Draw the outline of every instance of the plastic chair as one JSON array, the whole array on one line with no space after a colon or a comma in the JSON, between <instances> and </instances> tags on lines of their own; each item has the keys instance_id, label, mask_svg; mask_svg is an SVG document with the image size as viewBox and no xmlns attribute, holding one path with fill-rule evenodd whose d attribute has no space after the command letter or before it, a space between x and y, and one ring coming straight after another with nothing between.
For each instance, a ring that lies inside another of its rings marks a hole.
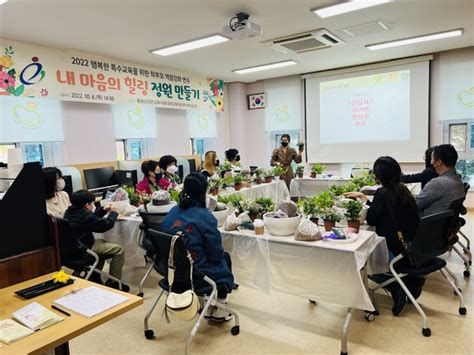
<instances>
[{"instance_id":1,"label":"plastic chair","mask_svg":"<svg viewBox=\"0 0 474 355\"><path fill-rule=\"evenodd\" d=\"M145 262L149 258L154 259L155 255L155 251L148 235L148 230L152 229L159 230L167 214L168 213L150 213L140 210L139 209L139 214L143 221L143 222L139 227L141 231L140 236L138 242L139 246L145 251ZM154 268L154 263L152 263L149 268L140 282L138 296L142 297L144 296L143 287L145 281Z\"/></svg>"},{"instance_id":2,"label":"plastic chair","mask_svg":"<svg viewBox=\"0 0 474 355\"><path fill-rule=\"evenodd\" d=\"M99 263L102 263L114 257L114 255L106 255L108 254L99 255L86 247L73 235L69 222L65 219L59 218L55 218L58 228L58 237L61 263L62 265L79 273L86 272L84 279L89 280L94 271L108 278L118 282L120 289L122 289L122 284L121 280L98 268Z\"/></svg>"},{"instance_id":3,"label":"plastic chair","mask_svg":"<svg viewBox=\"0 0 474 355\"><path fill-rule=\"evenodd\" d=\"M238 335L240 331L238 314L234 311L218 302L217 301L217 286L214 281L193 266L193 278L195 286L201 284L205 286L194 287L194 291L199 298L203 306L197 319L187 339L185 347L185 354L188 354L188 349L209 307L212 306L219 308L233 315L234 317L234 325L231 329L231 335ZM144 334L147 339L153 339L155 336L154 331L149 328L148 322L150 317L164 293L168 294L169 288L167 277L168 269L168 260L172 236L168 234L149 229L148 234L155 249L155 270L164 277L159 283L161 290L146 315L144 321ZM185 251L184 238L179 238L175 246L175 273L173 286L177 284L182 285L183 291L190 288L189 272L190 264Z\"/></svg>"},{"instance_id":4,"label":"plastic chair","mask_svg":"<svg viewBox=\"0 0 474 355\"><path fill-rule=\"evenodd\" d=\"M426 315L406 286L402 279L407 275L416 276L425 276L436 271L440 271L459 298L459 314L465 315L467 311L464 305L462 293L458 288L452 278L452 273L447 267L446 261L438 257L448 251L450 246L449 235L450 224L452 223L453 211L450 210L427 216L422 218L413 241L407 249L390 261L389 268L393 277L374 288L373 291L397 281L402 288L411 302L415 307L422 318L423 322L422 334L427 337L431 336L431 331L429 327ZM395 264L402 260L411 262Z\"/></svg>"}]
</instances>

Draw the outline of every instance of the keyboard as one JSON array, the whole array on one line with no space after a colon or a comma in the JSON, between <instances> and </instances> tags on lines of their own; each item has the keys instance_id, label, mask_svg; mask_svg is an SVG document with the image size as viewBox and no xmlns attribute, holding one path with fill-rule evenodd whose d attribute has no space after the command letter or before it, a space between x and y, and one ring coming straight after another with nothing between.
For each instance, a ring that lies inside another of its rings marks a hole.
<instances>
[{"instance_id":1,"label":"keyboard","mask_svg":"<svg viewBox=\"0 0 474 355\"><path fill-rule=\"evenodd\" d=\"M55 284L54 280L51 280L29 287L21 290L15 291L15 294L25 299L30 299L35 297L52 291L69 285L73 283L74 279L70 278L66 283L56 282Z\"/></svg>"}]
</instances>

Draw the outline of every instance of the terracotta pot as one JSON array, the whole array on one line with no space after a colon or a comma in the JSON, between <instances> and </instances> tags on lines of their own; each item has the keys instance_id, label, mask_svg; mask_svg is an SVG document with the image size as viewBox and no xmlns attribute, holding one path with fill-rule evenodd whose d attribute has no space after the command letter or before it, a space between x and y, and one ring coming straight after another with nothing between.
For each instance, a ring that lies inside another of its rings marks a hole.
<instances>
[{"instance_id":1,"label":"terracotta pot","mask_svg":"<svg viewBox=\"0 0 474 355\"><path fill-rule=\"evenodd\" d=\"M236 184L234 186L235 191L239 191L242 187L242 184L240 183Z\"/></svg>"},{"instance_id":2,"label":"terracotta pot","mask_svg":"<svg viewBox=\"0 0 474 355\"><path fill-rule=\"evenodd\" d=\"M253 223L254 221L258 216L258 214L256 213L249 214L251 213L248 214L248 215Z\"/></svg>"},{"instance_id":3,"label":"terracotta pot","mask_svg":"<svg viewBox=\"0 0 474 355\"><path fill-rule=\"evenodd\" d=\"M360 221L358 220L348 220L347 223L348 223L348 227L353 228L357 231L355 232L358 233L360 228Z\"/></svg>"},{"instance_id":4,"label":"terracotta pot","mask_svg":"<svg viewBox=\"0 0 474 355\"><path fill-rule=\"evenodd\" d=\"M272 181L272 177L265 177L265 181L264 179L265 183L271 183Z\"/></svg>"},{"instance_id":5,"label":"terracotta pot","mask_svg":"<svg viewBox=\"0 0 474 355\"><path fill-rule=\"evenodd\" d=\"M311 176L310 174L311 178L316 178L317 174L313 172L311 172Z\"/></svg>"},{"instance_id":6,"label":"terracotta pot","mask_svg":"<svg viewBox=\"0 0 474 355\"><path fill-rule=\"evenodd\" d=\"M325 220L324 219L324 223L325 231L331 231L334 226L335 228L335 221Z\"/></svg>"},{"instance_id":7,"label":"terracotta pot","mask_svg":"<svg viewBox=\"0 0 474 355\"><path fill-rule=\"evenodd\" d=\"M257 178L256 180L256 184L258 185L262 184L262 179L261 178Z\"/></svg>"},{"instance_id":8,"label":"terracotta pot","mask_svg":"<svg viewBox=\"0 0 474 355\"><path fill-rule=\"evenodd\" d=\"M318 225L319 219L318 217L311 217L310 220L311 222L317 225Z\"/></svg>"},{"instance_id":9,"label":"terracotta pot","mask_svg":"<svg viewBox=\"0 0 474 355\"><path fill-rule=\"evenodd\" d=\"M217 188L211 188L210 191L210 193L214 196L218 195L218 193L219 189Z\"/></svg>"},{"instance_id":10,"label":"terracotta pot","mask_svg":"<svg viewBox=\"0 0 474 355\"><path fill-rule=\"evenodd\" d=\"M299 173L297 174L298 178L303 178L303 173Z\"/></svg>"}]
</instances>

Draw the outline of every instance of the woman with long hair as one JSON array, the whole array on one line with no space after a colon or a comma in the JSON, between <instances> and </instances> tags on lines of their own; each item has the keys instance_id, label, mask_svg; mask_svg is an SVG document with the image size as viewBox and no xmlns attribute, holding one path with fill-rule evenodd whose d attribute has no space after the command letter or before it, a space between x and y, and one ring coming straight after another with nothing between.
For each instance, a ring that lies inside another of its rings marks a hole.
<instances>
[{"instance_id":1,"label":"woman with long hair","mask_svg":"<svg viewBox=\"0 0 474 355\"><path fill-rule=\"evenodd\" d=\"M375 161L373 168L373 172L378 183L382 185L376 192L372 202L368 201L367 197L360 192L346 193L345 196L353 198L359 198L370 206L367 216L367 224L375 226L377 235L385 237L386 239L390 259L403 252L404 248L402 241L398 237L398 231L401 231L406 242L413 240L419 223L419 217L416 202L409 190L401 183L401 168L397 161L391 157L387 156L382 156ZM402 310L406 302L406 296L403 290L398 283L392 283L385 288L391 293L394 303L392 310L393 315L398 315ZM424 280L425 279L407 276L403 280L415 298L419 297ZM389 278L384 275L375 275L371 279L380 283Z\"/></svg>"},{"instance_id":2,"label":"woman with long hair","mask_svg":"<svg viewBox=\"0 0 474 355\"><path fill-rule=\"evenodd\" d=\"M205 155L203 166L201 173L208 178L211 176L215 175L218 171L219 161L219 159L217 159L217 153L214 151L207 151Z\"/></svg>"}]
</instances>

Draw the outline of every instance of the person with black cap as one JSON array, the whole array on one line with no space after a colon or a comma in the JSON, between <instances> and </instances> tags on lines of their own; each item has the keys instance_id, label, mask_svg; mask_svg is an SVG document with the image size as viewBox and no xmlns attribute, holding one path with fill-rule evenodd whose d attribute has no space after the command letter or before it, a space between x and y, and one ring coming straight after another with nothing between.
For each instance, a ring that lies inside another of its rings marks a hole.
<instances>
[{"instance_id":1,"label":"person with black cap","mask_svg":"<svg viewBox=\"0 0 474 355\"><path fill-rule=\"evenodd\" d=\"M179 204L171 209L162 224L161 230L166 233L174 235L178 232L184 232L188 248L193 256L195 267L210 278L217 284L218 302L224 303L228 294L232 291L234 278L230 268L230 257L224 253L221 236L217 226L217 221L213 214L206 207L207 178L198 172L190 174L185 178ZM232 319L232 315L217 308L212 307L205 316L215 321L227 321ZM201 280L194 280L195 287L206 286L205 282Z\"/></svg>"}]
</instances>

